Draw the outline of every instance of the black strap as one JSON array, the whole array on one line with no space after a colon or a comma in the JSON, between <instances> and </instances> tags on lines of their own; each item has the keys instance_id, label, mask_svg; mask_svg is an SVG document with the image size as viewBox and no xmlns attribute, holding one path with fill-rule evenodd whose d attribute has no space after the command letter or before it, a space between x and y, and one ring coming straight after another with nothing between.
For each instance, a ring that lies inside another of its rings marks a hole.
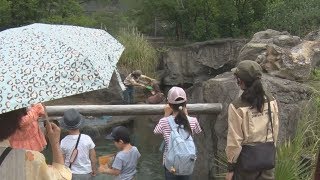
<instances>
[{"instance_id":1,"label":"black strap","mask_svg":"<svg viewBox=\"0 0 320 180\"><path fill-rule=\"evenodd\" d=\"M77 149L81 135L82 134L79 134L76 144L75 149Z\"/></svg>"},{"instance_id":2,"label":"black strap","mask_svg":"<svg viewBox=\"0 0 320 180\"><path fill-rule=\"evenodd\" d=\"M81 135L80 133L79 135L74 149L77 149ZM72 163L70 163L69 167L71 170Z\"/></svg>"},{"instance_id":3,"label":"black strap","mask_svg":"<svg viewBox=\"0 0 320 180\"><path fill-rule=\"evenodd\" d=\"M0 157L0 167L2 163L5 159L9 153L12 149L11 147L7 147L3 152Z\"/></svg>"},{"instance_id":4,"label":"black strap","mask_svg":"<svg viewBox=\"0 0 320 180\"><path fill-rule=\"evenodd\" d=\"M268 105L268 113L269 121L267 128L267 133L266 140L267 142L267 139L269 131L269 123L271 124L271 130L272 134L273 142L275 141L274 136L273 126L272 115L271 109L270 100L268 96L265 97L267 97Z\"/></svg>"}]
</instances>

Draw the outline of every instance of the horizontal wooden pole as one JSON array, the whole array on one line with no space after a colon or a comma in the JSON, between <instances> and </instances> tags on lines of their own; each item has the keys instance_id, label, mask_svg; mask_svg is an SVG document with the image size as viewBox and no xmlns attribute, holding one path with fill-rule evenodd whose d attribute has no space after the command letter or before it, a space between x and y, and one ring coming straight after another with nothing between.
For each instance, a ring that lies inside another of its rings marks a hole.
<instances>
[{"instance_id":1,"label":"horizontal wooden pole","mask_svg":"<svg viewBox=\"0 0 320 180\"><path fill-rule=\"evenodd\" d=\"M88 116L107 115L115 116L138 115L158 115L164 113L164 104L150 105L152 104L137 104L133 105L78 105L56 106L47 106L46 108L49 116L62 116L65 111L71 108L77 109L82 115ZM216 114L221 112L222 108L222 104L218 103L209 103L205 104L187 104L188 114Z\"/></svg>"}]
</instances>

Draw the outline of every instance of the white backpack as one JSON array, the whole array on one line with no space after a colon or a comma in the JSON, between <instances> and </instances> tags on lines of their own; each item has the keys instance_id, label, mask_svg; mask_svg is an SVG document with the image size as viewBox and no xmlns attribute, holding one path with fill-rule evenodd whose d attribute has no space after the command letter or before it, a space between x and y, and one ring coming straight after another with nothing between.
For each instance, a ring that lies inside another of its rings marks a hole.
<instances>
[{"instance_id":1,"label":"white backpack","mask_svg":"<svg viewBox=\"0 0 320 180\"><path fill-rule=\"evenodd\" d=\"M166 152L165 165L165 166L170 172L173 168L175 171L174 175L192 175L195 164L196 158L196 150L194 142L192 136L188 132L183 129L183 127L179 127L179 125L175 123L173 116L168 117L168 119L170 125L171 131L168 147L168 151Z\"/></svg>"}]
</instances>

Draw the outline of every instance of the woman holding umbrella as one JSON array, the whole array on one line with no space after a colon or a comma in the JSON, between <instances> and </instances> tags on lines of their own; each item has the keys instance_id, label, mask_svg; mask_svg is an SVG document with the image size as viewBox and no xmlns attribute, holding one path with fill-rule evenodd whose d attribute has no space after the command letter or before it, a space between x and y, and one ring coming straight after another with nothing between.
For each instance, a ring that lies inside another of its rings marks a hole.
<instances>
[{"instance_id":1,"label":"woman holding umbrella","mask_svg":"<svg viewBox=\"0 0 320 180\"><path fill-rule=\"evenodd\" d=\"M8 140L9 137L14 134L17 129L19 129L21 117L25 115L20 113L19 109L14 111L8 112L0 115L0 124L1 122L0 131L0 175L1 179L8 180L71 180L72 175L70 170L64 166L64 161L59 142L60 140L60 128L56 125L52 123L47 123L46 128L48 138L52 148L53 163L52 166L47 165L44 156L40 153L36 151L25 150L21 149L12 149Z\"/></svg>"}]
</instances>

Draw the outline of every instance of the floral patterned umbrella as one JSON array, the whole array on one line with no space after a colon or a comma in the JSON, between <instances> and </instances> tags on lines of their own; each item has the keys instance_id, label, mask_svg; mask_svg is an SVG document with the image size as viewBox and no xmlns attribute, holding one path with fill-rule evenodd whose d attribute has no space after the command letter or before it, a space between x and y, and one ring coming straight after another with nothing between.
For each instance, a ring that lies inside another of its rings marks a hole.
<instances>
[{"instance_id":1,"label":"floral patterned umbrella","mask_svg":"<svg viewBox=\"0 0 320 180\"><path fill-rule=\"evenodd\" d=\"M32 24L31 25L10 29L0 32L0 102L0 113L3 113L28 106L35 103L47 101L90 91L107 88L118 61L124 49L120 43L104 30L64 25Z\"/></svg>"}]
</instances>

